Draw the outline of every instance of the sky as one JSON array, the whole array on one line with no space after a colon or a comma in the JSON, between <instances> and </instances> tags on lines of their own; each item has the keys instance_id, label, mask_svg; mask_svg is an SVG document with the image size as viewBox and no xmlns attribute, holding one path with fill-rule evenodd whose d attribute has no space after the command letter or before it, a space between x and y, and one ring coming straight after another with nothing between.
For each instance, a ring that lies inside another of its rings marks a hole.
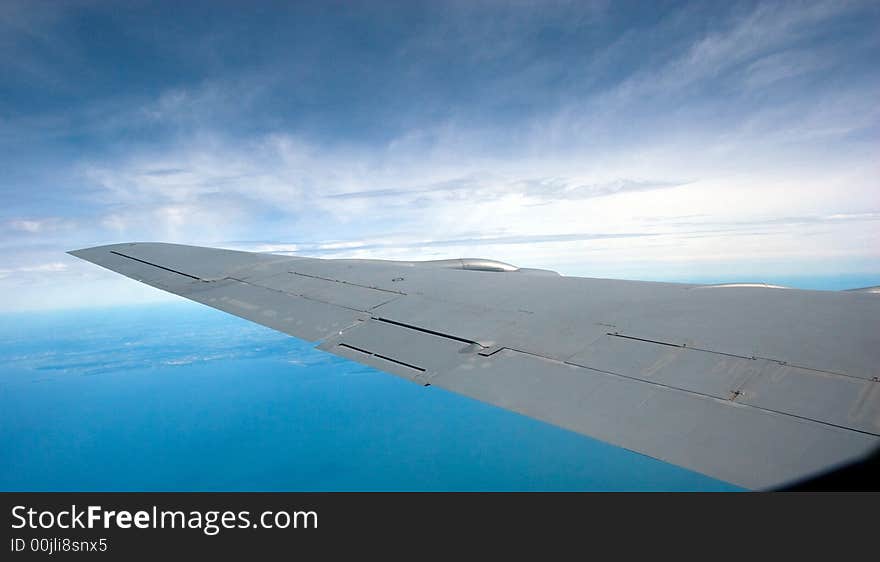
<instances>
[{"instance_id":1,"label":"sky","mask_svg":"<svg viewBox=\"0 0 880 562\"><path fill-rule=\"evenodd\" d=\"M0 312L123 304L173 298L66 255L65 250L124 241L163 241L324 257L411 259L485 257L572 275L689 281L703 279L755 281L829 276L842 280L880 279L880 71L880 5L876 2L587 2L64 2L0 1Z\"/></svg>"}]
</instances>

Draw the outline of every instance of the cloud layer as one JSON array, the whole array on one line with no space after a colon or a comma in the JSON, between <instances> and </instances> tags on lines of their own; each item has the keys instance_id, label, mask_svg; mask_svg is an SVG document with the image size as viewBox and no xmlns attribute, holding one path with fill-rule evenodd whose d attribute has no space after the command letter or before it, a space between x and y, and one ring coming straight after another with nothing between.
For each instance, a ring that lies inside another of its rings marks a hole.
<instances>
[{"instance_id":1,"label":"cloud layer","mask_svg":"<svg viewBox=\"0 0 880 562\"><path fill-rule=\"evenodd\" d=\"M75 247L129 240L157 240L319 256L422 259L477 255L571 274L651 278L746 277L880 272L880 216L877 156L880 86L875 60L880 59L880 8L872 2L737 2L721 7L691 2L651 8L639 3L445 3L366 5L319 3L245 11L236 6L182 7L171 26L163 10L115 10L100 3L49 5L9 2L2 4L0 56L0 191L6 203L0 211L0 309L92 305L161 297L62 254Z\"/></svg>"}]
</instances>

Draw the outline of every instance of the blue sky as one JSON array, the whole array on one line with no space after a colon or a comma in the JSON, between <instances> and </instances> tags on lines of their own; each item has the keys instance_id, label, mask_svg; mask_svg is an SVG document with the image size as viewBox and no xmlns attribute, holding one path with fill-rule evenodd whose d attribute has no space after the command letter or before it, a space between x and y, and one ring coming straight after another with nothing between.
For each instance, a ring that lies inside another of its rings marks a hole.
<instances>
[{"instance_id":1,"label":"blue sky","mask_svg":"<svg viewBox=\"0 0 880 562\"><path fill-rule=\"evenodd\" d=\"M97 244L137 240L167 241L328 257L437 258L475 255L581 275L655 279L736 278L748 280L825 275L880 276L880 212L878 150L880 115L880 6L875 2L356 2L276 3L206 2L39 2L0 0L0 285L0 310L115 304L167 297L63 254L65 250Z\"/></svg>"}]
</instances>

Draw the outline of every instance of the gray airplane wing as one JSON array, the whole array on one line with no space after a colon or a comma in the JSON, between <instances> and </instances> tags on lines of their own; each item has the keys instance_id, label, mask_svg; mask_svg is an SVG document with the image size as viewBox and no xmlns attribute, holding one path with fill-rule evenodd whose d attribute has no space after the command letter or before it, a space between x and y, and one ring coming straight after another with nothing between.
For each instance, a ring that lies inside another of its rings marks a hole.
<instances>
[{"instance_id":1,"label":"gray airplane wing","mask_svg":"<svg viewBox=\"0 0 880 562\"><path fill-rule=\"evenodd\" d=\"M317 348L423 384L443 388L748 488L764 489L808 477L862 457L880 444L880 297L874 293L793 290L757 284L712 286L567 277L540 270L528 270L489 260L466 259L425 262L314 259L155 243L129 243L76 250L71 254L150 285L318 344Z\"/></svg>"}]
</instances>

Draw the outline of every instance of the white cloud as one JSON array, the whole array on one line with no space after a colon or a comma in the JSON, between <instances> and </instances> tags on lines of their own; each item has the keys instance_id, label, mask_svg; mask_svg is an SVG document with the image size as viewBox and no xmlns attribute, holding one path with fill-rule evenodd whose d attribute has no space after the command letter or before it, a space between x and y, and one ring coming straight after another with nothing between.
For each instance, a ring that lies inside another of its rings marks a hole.
<instances>
[{"instance_id":1,"label":"white cloud","mask_svg":"<svg viewBox=\"0 0 880 562\"><path fill-rule=\"evenodd\" d=\"M560 238L543 242L539 252L528 251L527 244L502 244L505 258L530 266L533 259L572 264L586 248L607 245L627 260L657 261L658 240L620 237L612 244L599 238L565 239L565 235L593 234L610 235L655 233L659 225L666 225L660 234L675 234L675 221L683 215L700 215L713 236L694 242L660 246L680 259L713 260L725 251L733 259L747 259L742 230L722 231L721 225L733 223L755 225L770 218L831 215L873 217L875 173L859 153L818 162L766 162L766 147L757 142L753 151L741 137L735 163L727 161L729 154L703 150L688 140L655 138L655 145L636 151L606 149L599 159L593 155L490 155L457 141L432 154L398 140L376 149L320 148L300 137L276 134L242 143L219 136L191 138L164 150L132 154L120 160L90 163L84 170L97 189L92 198L103 201L108 211L102 222L115 239L152 239L203 244L254 239L265 241L247 246L256 251L314 252L324 255L343 252L361 257L388 257L389 252L409 258L451 256L453 252L496 251L501 247L480 238L519 237L527 241L552 235ZM850 255L850 237L824 220L825 245L812 247L827 257ZM759 245L761 256L793 256L802 250L796 238L773 235ZM814 222L786 226L794 237L816 230ZM848 228L876 233L876 222L869 220ZM862 257L878 257L875 249L863 247ZM461 244L436 244L436 240L462 240Z\"/></svg>"},{"instance_id":2,"label":"white cloud","mask_svg":"<svg viewBox=\"0 0 880 562\"><path fill-rule=\"evenodd\" d=\"M49 273L62 272L68 270L68 265L61 262L51 262L42 264L12 268L0 268L0 279L8 277L12 275L26 273Z\"/></svg>"},{"instance_id":3,"label":"white cloud","mask_svg":"<svg viewBox=\"0 0 880 562\"><path fill-rule=\"evenodd\" d=\"M43 229L44 221L26 220L13 220L8 223L11 229L16 230L33 233L39 232Z\"/></svg>"},{"instance_id":4,"label":"white cloud","mask_svg":"<svg viewBox=\"0 0 880 562\"><path fill-rule=\"evenodd\" d=\"M21 233L34 234L43 234L72 229L77 228L77 222L73 220L56 217L43 217L41 218L24 218L8 220L4 225L7 230Z\"/></svg>"}]
</instances>

